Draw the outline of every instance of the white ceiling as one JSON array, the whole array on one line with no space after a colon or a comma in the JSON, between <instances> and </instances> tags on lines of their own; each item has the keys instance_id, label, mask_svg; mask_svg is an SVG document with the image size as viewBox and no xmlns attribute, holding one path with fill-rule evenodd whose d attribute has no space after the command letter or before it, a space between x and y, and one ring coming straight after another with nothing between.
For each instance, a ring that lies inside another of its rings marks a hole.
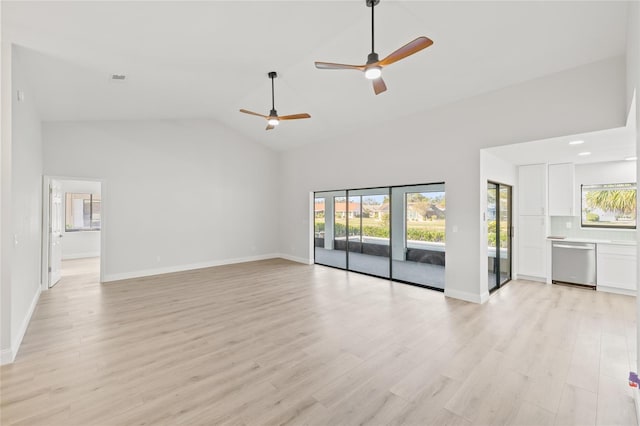
<instances>
[{"instance_id":1,"label":"white ceiling","mask_svg":"<svg viewBox=\"0 0 640 426\"><path fill-rule=\"evenodd\" d=\"M626 126L618 128L528 142L501 146L485 149L490 153L515 165L521 165L547 163L551 164L568 163L580 164L619 161L625 161L637 155L636 138L637 127L636 118L637 99L635 91L629 110ZM579 155L582 153L590 153L587 155Z\"/></svg>"},{"instance_id":2,"label":"white ceiling","mask_svg":"<svg viewBox=\"0 0 640 426\"><path fill-rule=\"evenodd\" d=\"M636 155L635 132L631 126L588 133L503 146L487 149L487 151L513 164L518 165L546 163L554 164L559 163L573 163L580 164L600 162L621 161ZM570 141L583 141L584 143L577 145L569 145ZM581 156L577 154L590 151L590 155Z\"/></svg>"},{"instance_id":3,"label":"white ceiling","mask_svg":"<svg viewBox=\"0 0 640 426\"><path fill-rule=\"evenodd\" d=\"M3 35L26 48L23 53L41 116L44 121L77 120L183 118L212 118L254 140L279 150L355 132L371 123L394 119L450 102L612 56L625 54L626 2L605 1L567 2L402 1L382 0L376 11L376 50L382 57L421 34L433 38L435 45L385 69L384 75L389 91L375 97L368 81L356 71L326 71L314 69L314 60L363 64L370 47L370 10L363 1L232 1L202 2L2 2ZM273 69L281 75L276 81L276 107L281 115L308 111L312 119L284 123L275 130L266 133L264 120L238 113L240 107L267 114L270 107L270 84L266 74ZM126 82L116 84L108 79L112 73L126 73Z\"/></svg>"}]
</instances>

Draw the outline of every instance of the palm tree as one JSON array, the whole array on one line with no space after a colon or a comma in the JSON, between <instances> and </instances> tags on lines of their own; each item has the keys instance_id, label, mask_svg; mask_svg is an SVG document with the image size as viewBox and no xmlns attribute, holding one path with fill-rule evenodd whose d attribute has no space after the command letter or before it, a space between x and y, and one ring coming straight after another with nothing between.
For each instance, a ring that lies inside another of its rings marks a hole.
<instances>
[{"instance_id":1,"label":"palm tree","mask_svg":"<svg viewBox=\"0 0 640 426\"><path fill-rule=\"evenodd\" d=\"M591 191L586 194L586 199L588 207L593 208L598 208L604 211L610 211L625 215L631 215L635 213L636 209L636 190L626 189L624 190L609 190Z\"/></svg>"}]
</instances>

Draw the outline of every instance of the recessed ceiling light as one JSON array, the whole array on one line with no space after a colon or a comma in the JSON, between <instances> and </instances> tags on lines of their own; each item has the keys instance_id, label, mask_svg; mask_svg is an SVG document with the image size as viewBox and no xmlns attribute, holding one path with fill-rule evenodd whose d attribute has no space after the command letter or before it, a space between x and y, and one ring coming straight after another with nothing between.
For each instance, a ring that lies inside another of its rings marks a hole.
<instances>
[{"instance_id":1,"label":"recessed ceiling light","mask_svg":"<svg viewBox=\"0 0 640 426\"><path fill-rule=\"evenodd\" d=\"M591 152L581 152L577 155L582 156L586 156L591 155Z\"/></svg>"},{"instance_id":2,"label":"recessed ceiling light","mask_svg":"<svg viewBox=\"0 0 640 426\"><path fill-rule=\"evenodd\" d=\"M628 157L624 159L627 161L633 161L637 160L637 157L635 156L631 156L633 157Z\"/></svg>"},{"instance_id":3,"label":"recessed ceiling light","mask_svg":"<svg viewBox=\"0 0 640 426\"><path fill-rule=\"evenodd\" d=\"M571 141L570 140L569 145L579 145L584 143L584 141L582 140L573 140L575 141Z\"/></svg>"}]
</instances>

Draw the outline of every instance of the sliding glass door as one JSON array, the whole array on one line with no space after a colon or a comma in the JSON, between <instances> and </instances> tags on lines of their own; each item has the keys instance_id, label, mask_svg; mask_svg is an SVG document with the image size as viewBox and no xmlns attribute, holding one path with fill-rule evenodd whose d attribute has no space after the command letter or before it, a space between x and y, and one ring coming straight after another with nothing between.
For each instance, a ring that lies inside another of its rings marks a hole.
<instances>
[{"instance_id":1,"label":"sliding glass door","mask_svg":"<svg viewBox=\"0 0 640 426\"><path fill-rule=\"evenodd\" d=\"M314 255L316 263L340 268L346 268L346 224L347 220L346 203L346 191L333 191L329 192L316 193L314 201Z\"/></svg>"},{"instance_id":2,"label":"sliding glass door","mask_svg":"<svg viewBox=\"0 0 640 426\"><path fill-rule=\"evenodd\" d=\"M488 283L489 291L495 290L510 280L511 280L512 259L512 186L492 182L488 182L487 193L487 210L486 215L487 219L488 251Z\"/></svg>"},{"instance_id":3,"label":"sliding glass door","mask_svg":"<svg viewBox=\"0 0 640 426\"><path fill-rule=\"evenodd\" d=\"M381 188L348 191L350 215L348 247L348 269L354 271L386 278L390 278L390 265L389 261L390 251L389 197L389 187Z\"/></svg>"},{"instance_id":4,"label":"sliding glass door","mask_svg":"<svg viewBox=\"0 0 640 426\"><path fill-rule=\"evenodd\" d=\"M393 237L392 248L393 255L392 272L392 278L401 281L444 290L445 278L445 254L446 250L445 237L446 210L444 184L431 184L424 185L392 187L392 233Z\"/></svg>"},{"instance_id":5,"label":"sliding glass door","mask_svg":"<svg viewBox=\"0 0 640 426\"><path fill-rule=\"evenodd\" d=\"M314 215L314 241L315 263L431 288L443 291L445 283L445 255L446 251L445 236L446 211L444 183L319 192L315 192Z\"/></svg>"}]
</instances>

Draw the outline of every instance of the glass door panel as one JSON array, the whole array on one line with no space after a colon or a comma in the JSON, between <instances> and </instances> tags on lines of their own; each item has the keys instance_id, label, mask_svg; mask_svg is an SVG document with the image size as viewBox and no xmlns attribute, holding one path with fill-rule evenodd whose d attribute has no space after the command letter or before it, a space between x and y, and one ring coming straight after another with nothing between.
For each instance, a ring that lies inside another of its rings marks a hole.
<instances>
[{"instance_id":1,"label":"glass door panel","mask_svg":"<svg viewBox=\"0 0 640 426\"><path fill-rule=\"evenodd\" d=\"M487 189L487 210L486 214L487 224L487 242L488 264L488 287L489 291L495 289L498 285L497 277L498 269L497 240L498 236L497 225L497 213L498 209L497 202L498 198L497 185L489 181Z\"/></svg>"},{"instance_id":2,"label":"glass door panel","mask_svg":"<svg viewBox=\"0 0 640 426\"><path fill-rule=\"evenodd\" d=\"M386 278L390 277L390 266L389 262L390 248L389 201L389 188L370 189L349 191L349 208L351 212L349 216L349 249L348 260L349 270L355 271Z\"/></svg>"},{"instance_id":3,"label":"glass door panel","mask_svg":"<svg viewBox=\"0 0 640 426\"><path fill-rule=\"evenodd\" d=\"M446 248L445 239L446 209L444 184L397 187L392 188L392 241L393 253L392 278L402 281L440 289L444 289L445 281L445 258Z\"/></svg>"},{"instance_id":4,"label":"glass door panel","mask_svg":"<svg viewBox=\"0 0 640 426\"><path fill-rule=\"evenodd\" d=\"M486 215L487 219L488 255L488 287L489 291L495 290L511 279L511 254L512 250L511 237L511 231L512 221L511 217L512 203L512 190L510 186L492 182L488 182L487 191L487 210Z\"/></svg>"},{"instance_id":5,"label":"glass door panel","mask_svg":"<svg viewBox=\"0 0 640 426\"><path fill-rule=\"evenodd\" d=\"M314 261L319 264L341 268L346 268L346 228L345 191L315 193L314 208Z\"/></svg>"},{"instance_id":6,"label":"glass door panel","mask_svg":"<svg viewBox=\"0 0 640 426\"><path fill-rule=\"evenodd\" d=\"M511 230L512 226L511 213L511 187L506 185L501 184L499 187L499 220L500 250L499 277L498 282L501 285L507 282L511 279Z\"/></svg>"}]
</instances>

